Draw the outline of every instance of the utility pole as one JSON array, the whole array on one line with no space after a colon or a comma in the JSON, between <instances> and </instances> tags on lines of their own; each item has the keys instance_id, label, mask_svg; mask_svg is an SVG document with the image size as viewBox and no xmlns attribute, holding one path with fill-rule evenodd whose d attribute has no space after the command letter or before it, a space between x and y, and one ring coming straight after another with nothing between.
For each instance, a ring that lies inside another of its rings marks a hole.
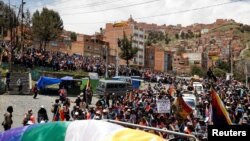
<instances>
[{"instance_id":1,"label":"utility pole","mask_svg":"<svg viewBox=\"0 0 250 141\"><path fill-rule=\"evenodd\" d=\"M105 78L108 78L108 47L109 46L105 45L105 49L106 59L105 57L106 61L105 74Z\"/></svg>"},{"instance_id":2,"label":"utility pole","mask_svg":"<svg viewBox=\"0 0 250 141\"><path fill-rule=\"evenodd\" d=\"M232 76L233 73L233 55L231 43L232 41L231 39L229 42L229 59L230 69L229 73L230 72Z\"/></svg>"},{"instance_id":3,"label":"utility pole","mask_svg":"<svg viewBox=\"0 0 250 141\"><path fill-rule=\"evenodd\" d=\"M10 0L9 1L9 19L10 33L10 41L12 44L12 36L13 38L12 31L12 17L11 19L12 15L11 10L10 4L11 6L10 1Z\"/></svg>"},{"instance_id":4,"label":"utility pole","mask_svg":"<svg viewBox=\"0 0 250 141\"><path fill-rule=\"evenodd\" d=\"M245 84L248 89L248 79L249 75L248 70L248 64L246 59L244 63L245 63L245 77L246 81L244 82L247 84ZM246 44L246 48L249 49L248 44Z\"/></svg>"},{"instance_id":5,"label":"utility pole","mask_svg":"<svg viewBox=\"0 0 250 141\"><path fill-rule=\"evenodd\" d=\"M23 9L25 2L22 0L21 1L21 55L23 58L23 50L24 46L23 39L23 20L24 14Z\"/></svg>"},{"instance_id":6,"label":"utility pole","mask_svg":"<svg viewBox=\"0 0 250 141\"><path fill-rule=\"evenodd\" d=\"M245 69L244 67L245 71L245 80L246 78L245 83L246 87L248 88L248 77L247 64L245 60L244 64L245 62Z\"/></svg>"},{"instance_id":7,"label":"utility pole","mask_svg":"<svg viewBox=\"0 0 250 141\"><path fill-rule=\"evenodd\" d=\"M117 46L116 55L116 76L119 76L119 63L118 52L118 48Z\"/></svg>"}]
</instances>

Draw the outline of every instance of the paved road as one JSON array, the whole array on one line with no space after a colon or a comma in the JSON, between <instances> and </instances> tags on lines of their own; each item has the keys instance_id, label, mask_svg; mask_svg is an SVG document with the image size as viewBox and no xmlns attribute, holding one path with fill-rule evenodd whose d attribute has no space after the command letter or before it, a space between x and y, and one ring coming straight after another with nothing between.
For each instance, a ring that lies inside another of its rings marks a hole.
<instances>
[{"instance_id":1,"label":"paved road","mask_svg":"<svg viewBox=\"0 0 250 141\"><path fill-rule=\"evenodd\" d=\"M13 115L13 123L12 128L22 126L22 121L24 117L24 115L30 108L33 109L33 112L37 118L37 112L40 108L41 105L44 105L47 110L48 115L50 120L51 120L53 115L52 114L50 110L52 105L57 97L58 96L50 96L38 95L37 99L32 99L34 98L30 95L0 95L0 123L2 123L4 116L3 116L6 111L7 107L10 105L12 105L14 110ZM142 85L141 89L146 89L149 83L147 82L143 84ZM92 105L96 103L98 99L95 97L93 97L92 101ZM75 100L76 97L68 97L72 100ZM3 128L0 124L0 131L3 131ZM151 83L151 86L155 86L153 85L157 83ZM167 85L166 85L167 87L169 86ZM73 107L72 105L71 108Z\"/></svg>"},{"instance_id":2,"label":"paved road","mask_svg":"<svg viewBox=\"0 0 250 141\"><path fill-rule=\"evenodd\" d=\"M37 118L37 112L40 108L41 105L44 105L47 110L48 115L50 120L51 120L53 115L52 114L50 111L51 107L54 102L55 99L59 97L54 96L50 96L38 95L37 99L32 99L34 98L30 95L0 95L0 122L1 124L4 119L4 116L3 116L6 111L6 110L9 105L12 105L14 110L13 115L13 123L12 128L22 126L22 121L24 117L24 115L30 108L33 109L33 112ZM93 96L92 104L96 103L98 99L94 97ZM68 97L72 100L73 100L77 97ZM3 128L0 124L0 131L3 131ZM71 108L73 107L72 105Z\"/></svg>"}]
</instances>

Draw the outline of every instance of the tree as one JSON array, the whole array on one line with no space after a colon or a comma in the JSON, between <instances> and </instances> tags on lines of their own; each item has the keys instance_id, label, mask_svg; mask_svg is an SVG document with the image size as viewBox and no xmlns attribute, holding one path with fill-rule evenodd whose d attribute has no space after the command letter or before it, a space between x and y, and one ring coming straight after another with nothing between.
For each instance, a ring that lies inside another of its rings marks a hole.
<instances>
[{"instance_id":1,"label":"tree","mask_svg":"<svg viewBox=\"0 0 250 141\"><path fill-rule=\"evenodd\" d=\"M219 69L221 68L215 68L214 70L213 68L213 72L216 77L225 77L226 73L225 70Z\"/></svg>"},{"instance_id":2,"label":"tree","mask_svg":"<svg viewBox=\"0 0 250 141\"><path fill-rule=\"evenodd\" d=\"M222 70L227 71L228 71L230 66L229 65L229 64L223 61L219 60L217 62L217 67Z\"/></svg>"},{"instance_id":3,"label":"tree","mask_svg":"<svg viewBox=\"0 0 250 141\"><path fill-rule=\"evenodd\" d=\"M7 36L7 34L8 30L13 28L14 25L13 24L16 19L16 15L14 10L7 5L2 1L0 1L0 30L1 36L2 38Z\"/></svg>"},{"instance_id":4,"label":"tree","mask_svg":"<svg viewBox=\"0 0 250 141\"><path fill-rule=\"evenodd\" d=\"M77 34L75 32L71 32L70 38L71 36L71 41L76 41L77 39Z\"/></svg>"},{"instance_id":5,"label":"tree","mask_svg":"<svg viewBox=\"0 0 250 141\"><path fill-rule=\"evenodd\" d=\"M10 38L12 42L13 37L12 30L15 25L16 27L17 19L17 18L14 10L7 5L2 1L0 1L0 26L1 38L3 41L3 38L7 36L8 31L10 31ZM9 61L10 71L11 69L11 62L13 53L16 48L16 46L6 49L4 44L4 46L1 46L0 57L0 62L2 62L2 58L4 51L8 52L10 58L8 59Z\"/></svg>"},{"instance_id":6,"label":"tree","mask_svg":"<svg viewBox=\"0 0 250 141\"><path fill-rule=\"evenodd\" d=\"M31 26L32 22L30 11L29 12L28 8L24 14L24 21L23 25L24 23L23 36L24 40L24 44L29 46L33 43L31 42L32 40L32 30Z\"/></svg>"},{"instance_id":7,"label":"tree","mask_svg":"<svg viewBox=\"0 0 250 141\"><path fill-rule=\"evenodd\" d=\"M171 40L169 37L168 33L165 33L165 44L169 44L169 43Z\"/></svg>"},{"instance_id":8,"label":"tree","mask_svg":"<svg viewBox=\"0 0 250 141\"><path fill-rule=\"evenodd\" d=\"M191 38L190 37L188 33L183 33L185 34L184 38L187 39Z\"/></svg>"},{"instance_id":9,"label":"tree","mask_svg":"<svg viewBox=\"0 0 250 141\"><path fill-rule=\"evenodd\" d=\"M184 39L185 38L185 34L182 30L180 37L181 35L181 39Z\"/></svg>"},{"instance_id":10,"label":"tree","mask_svg":"<svg viewBox=\"0 0 250 141\"><path fill-rule=\"evenodd\" d=\"M179 34L177 32L175 35L176 40L177 39L179 39Z\"/></svg>"},{"instance_id":11,"label":"tree","mask_svg":"<svg viewBox=\"0 0 250 141\"><path fill-rule=\"evenodd\" d=\"M124 32L123 33L123 39L118 39L118 46L121 50L122 52L119 54L122 59L126 60L127 68L129 64L129 60L131 60L138 51L138 48L137 47L133 47L132 42L132 36L130 40L129 40Z\"/></svg>"},{"instance_id":12,"label":"tree","mask_svg":"<svg viewBox=\"0 0 250 141\"><path fill-rule=\"evenodd\" d=\"M193 38L194 37L194 33L190 30L188 30L188 33L187 33L189 37L189 38Z\"/></svg>"},{"instance_id":13,"label":"tree","mask_svg":"<svg viewBox=\"0 0 250 141\"><path fill-rule=\"evenodd\" d=\"M204 74L204 72L201 67L199 67L195 65L191 66L191 74L194 75L203 76Z\"/></svg>"},{"instance_id":14,"label":"tree","mask_svg":"<svg viewBox=\"0 0 250 141\"><path fill-rule=\"evenodd\" d=\"M45 8L44 7L41 13L37 10L33 15L32 20L32 27L33 31L32 31L34 38L40 42L40 47L44 46L45 49L47 44L49 41L55 40L59 37L63 30L63 22L58 12Z\"/></svg>"}]
</instances>

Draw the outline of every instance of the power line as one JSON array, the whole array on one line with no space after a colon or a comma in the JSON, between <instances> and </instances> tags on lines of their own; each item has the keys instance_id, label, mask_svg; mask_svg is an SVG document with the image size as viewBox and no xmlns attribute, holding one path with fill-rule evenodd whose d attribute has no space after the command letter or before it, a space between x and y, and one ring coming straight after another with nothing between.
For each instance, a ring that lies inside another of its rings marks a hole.
<instances>
[{"instance_id":1,"label":"power line","mask_svg":"<svg viewBox=\"0 0 250 141\"><path fill-rule=\"evenodd\" d=\"M57 11L59 11L67 9L73 9L71 8L75 9L84 8L90 7L94 7L104 5L111 3L117 3L115 2L126 1L124 0L115 0L111 1L105 1L93 3L80 5L74 6L61 7L57 7L57 9L62 9Z\"/></svg>"},{"instance_id":2,"label":"power line","mask_svg":"<svg viewBox=\"0 0 250 141\"><path fill-rule=\"evenodd\" d=\"M189 12L194 11L205 9L212 8L212 7L216 7L229 4L234 3L241 1L245 1L243 0L235 0L233 1L228 2L217 4L212 5L196 8L183 10L174 12L167 13L155 15L142 17L134 18L137 19L141 19L150 18L162 16L177 14L181 13L185 13Z\"/></svg>"},{"instance_id":3,"label":"power line","mask_svg":"<svg viewBox=\"0 0 250 141\"><path fill-rule=\"evenodd\" d=\"M56 1L49 2L45 3L47 2L35 5L36 6L42 6L52 4L58 4L66 3L71 1L73 0L68 0L60 1L60 3L59 2L58 0L54 0ZM38 1L36 1L31 1L28 3L34 3ZM34 6L34 4L31 5Z\"/></svg>"},{"instance_id":4,"label":"power line","mask_svg":"<svg viewBox=\"0 0 250 141\"><path fill-rule=\"evenodd\" d=\"M66 15L66 16L69 15L76 15L85 14L94 13L107 11L123 8L135 6L142 5L155 2L159 1L161 0L154 0L150 1L144 2L133 4L122 6L112 8L99 10L94 11L84 12L83 13L81 12L69 13L67 14L61 14L65 16Z\"/></svg>"},{"instance_id":5,"label":"power line","mask_svg":"<svg viewBox=\"0 0 250 141\"><path fill-rule=\"evenodd\" d=\"M195 8L191 9L189 9L178 11L166 13L155 15L141 17L133 18L136 19L144 19L157 17L171 15L182 13L193 12L191 11L196 11L204 9L213 8L211 7L216 7L224 5L228 5L229 4L238 2L243 1L245 0L233 0L235 1L228 2L217 4L211 5L200 7ZM107 21L105 22L99 22L83 23L69 23L72 24L95 24L108 23L113 21Z\"/></svg>"}]
</instances>

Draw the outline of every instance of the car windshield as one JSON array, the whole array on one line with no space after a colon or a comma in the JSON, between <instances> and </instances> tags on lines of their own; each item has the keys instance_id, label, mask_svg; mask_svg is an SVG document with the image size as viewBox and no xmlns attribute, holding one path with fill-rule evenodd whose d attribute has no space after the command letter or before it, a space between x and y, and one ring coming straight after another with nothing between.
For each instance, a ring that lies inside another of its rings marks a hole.
<instances>
[{"instance_id":1,"label":"car windshield","mask_svg":"<svg viewBox=\"0 0 250 141\"><path fill-rule=\"evenodd\" d=\"M195 88L197 91L201 91L202 89L202 87L200 86L195 86Z\"/></svg>"}]
</instances>

